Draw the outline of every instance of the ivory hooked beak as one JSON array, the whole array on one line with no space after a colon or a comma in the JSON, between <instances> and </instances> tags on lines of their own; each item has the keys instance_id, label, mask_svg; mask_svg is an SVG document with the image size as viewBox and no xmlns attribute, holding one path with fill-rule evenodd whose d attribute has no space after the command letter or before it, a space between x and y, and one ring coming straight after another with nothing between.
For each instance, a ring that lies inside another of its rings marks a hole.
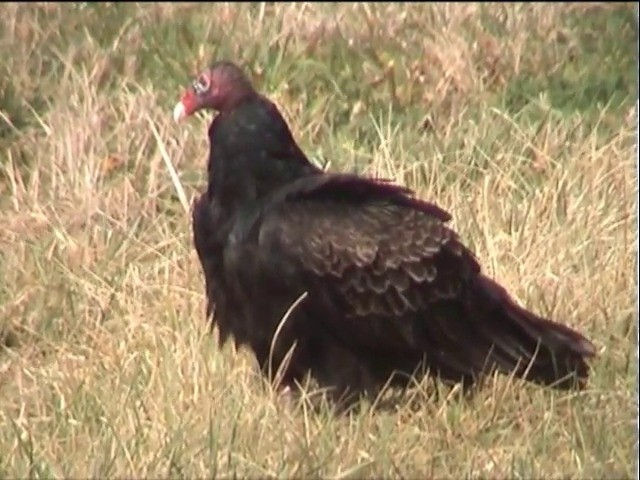
<instances>
[{"instance_id":1,"label":"ivory hooked beak","mask_svg":"<svg viewBox=\"0 0 640 480\"><path fill-rule=\"evenodd\" d=\"M175 122L179 122L185 118L186 114L186 110L184 105L182 102L178 102L175 106L173 110L173 117Z\"/></svg>"}]
</instances>

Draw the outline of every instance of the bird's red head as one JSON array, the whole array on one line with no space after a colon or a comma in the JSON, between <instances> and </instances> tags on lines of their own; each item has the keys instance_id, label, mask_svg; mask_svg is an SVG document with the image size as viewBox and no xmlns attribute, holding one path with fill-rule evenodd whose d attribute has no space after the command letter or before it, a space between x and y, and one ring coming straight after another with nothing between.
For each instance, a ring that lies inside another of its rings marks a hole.
<instances>
[{"instance_id":1,"label":"bird's red head","mask_svg":"<svg viewBox=\"0 0 640 480\"><path fill-rule=\"evenodd\" d=\"M254 92L252 85L240 68L231 62L221 61L215 63L210 67L201 72L192 82L174 108L173 115L175 121L180 121L201 109L212 109L220 112L229 107L246 94Z\"/></svg>"}]
</instances>

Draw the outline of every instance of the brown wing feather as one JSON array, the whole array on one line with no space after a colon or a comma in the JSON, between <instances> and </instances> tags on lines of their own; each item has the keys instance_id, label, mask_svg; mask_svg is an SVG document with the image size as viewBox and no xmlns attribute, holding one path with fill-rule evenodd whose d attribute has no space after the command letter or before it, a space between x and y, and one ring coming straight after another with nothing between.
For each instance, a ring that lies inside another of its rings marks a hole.
<instances>
[{"instance_id":1,"label":"brown wing feather","mask_svg":"<svg viewBox=\"0 0 640 480\"><path fill-rule=\"evenodd\" d=\"M284 203L267 218L261 228L260 242L270 254L277 254L296 266L304 277L322 281L308 284L322 284L343 307L344 315L360 331L369 324L368 342L378 346L385 343L387 335L400 330L405 340L411 341L410 322L432 302L457 296L466 276L480 270L472 255L460 245L456 234L440 220L422 211L383 202L356 205L327 201L300 200Z\"/></svg>"}]
</instances>

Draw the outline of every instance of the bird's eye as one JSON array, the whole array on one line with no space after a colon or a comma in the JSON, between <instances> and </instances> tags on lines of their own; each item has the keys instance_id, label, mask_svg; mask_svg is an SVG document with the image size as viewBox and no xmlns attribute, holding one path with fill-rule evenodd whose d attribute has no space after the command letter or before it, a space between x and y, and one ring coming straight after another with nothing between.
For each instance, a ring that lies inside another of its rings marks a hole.
<instances>
[{"instance_id":1,"label":"bird's eye","mask_svg":"<svg viewBox=\"0 0 640 480\"><path fill-rule=\"evenodd\" d=\"M210 87L210 83L209 78L205 75L201 75L193 81L193 88L196 93L200 95L208 91Z\"/></svg>"}]
</instances>

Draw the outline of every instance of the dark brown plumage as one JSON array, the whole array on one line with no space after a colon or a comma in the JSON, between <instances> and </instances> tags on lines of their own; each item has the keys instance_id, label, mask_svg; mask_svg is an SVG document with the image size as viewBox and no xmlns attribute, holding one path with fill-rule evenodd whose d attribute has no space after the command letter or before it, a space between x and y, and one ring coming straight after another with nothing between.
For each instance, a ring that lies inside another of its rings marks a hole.
<instances>
[{"instance_id":1,"label":"dark brown plumage","mask_svg":"<svg viewBox=\"0 0 640 480\"><path fill-rule=\"evenodd\" d=\"M215 304L215 319L223 342L230 336L251 348L264 372L275 372L291 347L295 345L282 382L290 386L310 372L322 386L333 388L334 395L376 393L393 374L393 385L405 386L410 375L428 370L446 381L470 383L493 368L539 383L563 388L582 387L589 374L586 359L596 354L593 345L583 336L565 326L543 319L515 304L504 289L482 274L478 261L446 224L451 216L438 207L413 197L410 191L390 183L347 175L324 173L310 163L293 138L286 123L273 103L258 94L241 70L231 62L218 62L201 74L175 108L176 120L204 107L219 111L210 127L209 190L195 202L193 212L194 243L204 272L209 316ZM291 306L306 293L284 322L280 323Z\"/></svg>"}]
</instances>

